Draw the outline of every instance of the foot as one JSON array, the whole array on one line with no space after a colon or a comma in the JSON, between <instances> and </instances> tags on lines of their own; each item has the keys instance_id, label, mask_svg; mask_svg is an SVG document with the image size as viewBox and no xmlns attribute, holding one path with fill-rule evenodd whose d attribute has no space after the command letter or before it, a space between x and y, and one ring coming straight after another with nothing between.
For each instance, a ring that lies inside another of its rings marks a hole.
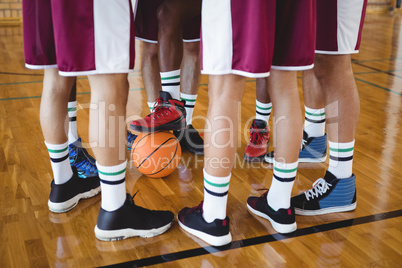
<instances>
[{"instance_id":1,"label":"foot","mask_svg":"<svg viewBox=\"0 0 402 268\"><path fill-rule=\"evenodd\" d=\"M302 146L299 155L299 163L320 163L325 162L327 155L327 135L319 137L308 137L308 135L304 130L303 135ZM272 164L274 159L274 151L270 151L264 158L265 162Z\"/></svg>"},{"instance_id":2,"label":"foot","mask_svg":"<svg viewBox=\"0 0 402 268\"><path fill-rule=\"evenodd\" d=\"M127 150L131 150L133 143L137 136L138 135L133 134L129 131L127 131Z\"/></svg>"},{"instance_id":3,"label":"foot","mask_svg":"<svg viewBox=\"0 0 402 268\"><path fill-rule=\"evenodd\" d=\"M227 216L224 220L216 219L210 223L206 222L203 217L203 201L197 207L191 208L186 207L179 211L177 217L180 227L189 233L201 239L207 243L213 246L223 246L229 244L232 240L231 234L229 230L229 219Z\"/></svg>"},{"instance_id":4,"label":"foot","mask_svg":"<svg viewBox=\"0 0 402 268\"><path fill-rule=\"evenodd\" d=\"M296 231L297 225L295 219L295 212L292 206L286 209L280 209L277 211L274 210L268 205L267 198L268 191L259 197L249 197L247 201L247 207L249 211L256 215L265 219L269 220L272 226L277 232L282 233L290 233Z\"/></svg>"},{"instance_id":5,"label":"foot","mask_svg":"<svg viewBox=\"0 0 402 268\"><path fill-rule=\"evenodd\" d=\"M100 192L100 181L98 176L89 177L83 178L78 176L78 171L73 165L73 175L70 180L63 184L55 184L53 179L51 183L51 188L49 200L48 202L49 210L53 212L58 213L66 212L74 208L78 203L80 199L84 199L92 197L96 195Z\"/></svg>"},{"instance_id":6,"label":"foot","mask_svg":"<svg viewBox=\"0 0 402 268\"><path fill-rule=\"evenodd\" d=\"M263 161L264 157L267 152L268 147L270 138L268 129L267 122L258 119L254 119L252 124L250 128L250 140L245 150L244 159L249 162L259 162Z\"/></svg>"},{"instance_id":7,"label":"foot","mask_svg":"<svg viewBox=\"0 0 402 268\"><path fill-rule=\"evenodd\" d=\"M73 143L69 145L69 151L70 165L75 166L78 172L78 176L82 178L97 177L98 175L98 171L95 162L96 162L94 158L88 153L86 149L82 147L81 138L78 139L78 140Z\"/></svg>"},{"instance_id":8,"label":"foot","mask_svg":"<svg viewBox=\"0 0 402 268\"><path fill-rule=\"evenodd\" d=\"M146 238L159 235L167 231L171 226L174 220L174 214L169 211L164 211L150 210L136 205L133 200L135 196L131 197L131 195L127 194L125 203L122 207L114 211L107 211L101 208L98 216L97 223L95 227L95 235L99 240L110 241L122 240L131 237L138 236Z\"/></svg>"},{"instance_id":9,"label":"foot","mask_svg":"<svg viewBox=\"0 0 402 268\"><path fill-rule=\"evenodd\" d=\"M190 123L186 128L182 130L178 130L173 132L180 142L181 148L183 148L190 152L195 154L198 155L203 155L204 153L204 142L199 133Z\"/></svg>"},{"instance_id":10,"label":"foot","mask_svg":"<svg viewBox=\"0 0 402 268\"><path fill-rule=\"evenodd\" d=\"M169 93L161 91L160 94L160 98L158 98L154 108L151 114L147 115L145 118L134 121L131 122L130 127L133 130L141 132L153 132L163 130L178 130L186 128L186 112L184 106L185 102L173 99Z\"/></svg>"},{"instance_id":11,"label":"foot","mask_svg":"<svg viewBox=\"0 0 402 268\"><path fill-rule=\"evenodd\" d=\"M338 179L331 173L327 171L323 179L321 178L314 182L313 188L303 193L291 198L292 205L295 207L295 213L298 215L320 215L330 213L350 211L356 209L356 198L355 175L349 178L343 179Z\"/></svg>"}]
</instances>

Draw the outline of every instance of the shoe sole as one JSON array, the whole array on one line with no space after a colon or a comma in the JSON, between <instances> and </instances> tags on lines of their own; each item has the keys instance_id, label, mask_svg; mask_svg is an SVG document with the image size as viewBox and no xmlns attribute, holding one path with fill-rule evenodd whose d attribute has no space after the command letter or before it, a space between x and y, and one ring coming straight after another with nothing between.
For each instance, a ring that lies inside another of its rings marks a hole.
<instances>
[{"instance_id":1,"label":"shoe sole","mask_svg":"<svg viewBox=\"0 0 402 268\"><path fill-rule=\"evenodd\" d=\"M207 243L213 246L223 246L228 244L232 242L232 237L230 231L227 235L221 236L216 236L210 235L205 233L188 227L181 223L177 215L177 220L179 224L180 227L187 232L201 239Z\"/></svg>"},{"instance_id":2,"label":"shoe sole","mask_svg":"<svg viewBox=\"0 0 402 268\"><path fill-rule=\"evenodd\" d=\"M100 193L101 189L100 185L99 187L96 188L84 193L79 194L72 198L64 202L57 203L51 202L49 199L48 204L49 210L55 213L63 213L69 211L75 207L79 202L82 199L87 199L92 197L95 196Z\"/></svg>"},{"instance_id":3,"label":"shoe sole","mask_svg":"<svg viewBox=\"0 0 402 268\"><path fill-rule=\"evenodd\" d=\"M247 208L254 214L265 219L269 220L272 226L277 232L285 234L287 233L291 233L297 230L297 226L296 222L295 222L291 224L284 224L278 223L276 222L267 215L258 211L254 209L248 204L247 203Z\"/></svg>"},{"instance_id":4,"label":"shoe sole","mask_svg":"<svg viewBox=\"0 0 402 268\"><path fill-rule=\"evenodd\" d=\"M354 203L350 205L336 207L332 207L323 209L315 210L305 210L299 209L295 207L295 214L299 215L308 216L320 215L332 213L345 212L355 210L357 202Z\"/></svg>"},{"instance_id":5,"label":"shoe sole","mask_svg":"<svg viewBox=\"0 0 402 268\"><path fill-rule=\"evenodd\" d=\"M186 122L184 117L181 117L177 119L168 123L158 126L152 128L148 128L143 126L131 125L130 123L130 129L140 132L155 132L165 130L169 130L167 131L174 130L182 130L186 128Z\"/></svg>"},{"instance_id":6,"label":"shoe sole","mask_svg":"<svg viewBox=\"0 0 402 268\"><path fill-rule=\"evenodd\" d=\"M102 230L97 227L97 224L95 227L95 235L97 239L104 241L117 241L125 239L132 237L141 236L139 237L147 238L154 237L164 233L165 232L172 226L173 222L173 221L166 225L159 228L155 228L150 230L138 230L129 228L117 230Z\"/></svg>"},{"instance_id":7,"label":"shoe sole","mask_svg":"<svg viewBox=\"0 0 402 268\"><path fill-rule=\"evenodd\" d=\"M298 162L301 163L321 163L326 161L327 156L319 158L299 158ZM270 164L273 164L273 160L275 159L265 156L264 159L264 161Z\"/></svg>"}]
</instances>

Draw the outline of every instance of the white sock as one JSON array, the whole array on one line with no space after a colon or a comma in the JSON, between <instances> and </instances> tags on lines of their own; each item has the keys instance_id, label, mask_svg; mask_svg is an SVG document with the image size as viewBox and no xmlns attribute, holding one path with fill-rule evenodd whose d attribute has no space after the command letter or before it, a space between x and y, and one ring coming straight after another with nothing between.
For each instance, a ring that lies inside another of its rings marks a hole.
<instances>
[{"instance_id":1,"label":"white sock","mask_svg":"<svg viewBox=\"0 0 402 268\"><path fill-rule=\"evenodd\" d=\"M67 182L73 175L73 173L71 168L69 159L68 142L61 144L50 144L45 141L45 144L48 150L51 162L52 169L54 178L54 184L63 184Z\"/></svg>"},{"instance_id":2,"label":"white sock","mask_svg":"<svg viewBox=\"0 0 402 268\"><path fill-rule=\"evenodd\" d=\"M226 212L228 195L229 185L231 175L224 177L216 177L208 174L205 170L203 170L204 176L204 192L203 215L204 219L208 222L212 222L216 219L220 219L222 220L226 218Z\"/></svg>"},{"instance_id":3,"label":"white sock","mask_svg":"<svg viewBox=\"0 0 402 268\"><path fill-rule=\"evenodd\" d=\"M71 101L73 102L68 102L68 110L69 122L68 141L69 144L73 143L78 140L77 125L76 119L77 111L76 112L77 105L77 101Z\"/></svg>"},{"instance_id":4,"label":"white sock","mask_svg":"<svg viewBox=\"0 0 402 268\"><path fill-rule=\"evenodd\" d=\"M162 87L162 91L167 92L169 92L172 98L178 100L180 99L180 69L168 72L160 72L161 78Z\"/></svg>"},{"instance_id":5,"label":"white sock","mask_svg":"<svg viewBox=\"0 0 402 268\"><path fill-rule=\"evenodd\" d=\"M147 102L150 112L152 112L153 109L155 104L155 101L151 102L153 101L149 102Z\"/></svg>"},{"instance_id":6,"label":"white sock","mask_svg":"<svg viewBox=\"0 0 402 268\"><path fill-rule=\"evenodd\" d=\"M126 172L127 160L119 165L113 166L101 166L96 162L101 183L101 206L104 210L108 211L112 211L116 210L121 207L124 203L126 199L125 176Z\"/></svg>"},{"instance_id":7,"label":"white sock","mask_svg":"<svg viewBox=\"0 0 402 268\"><path fill-rule=\"evenodd\" d=\"M308 135L308 137L320 137L325 135L325 108L317 109L312 109L305 106L305 113L304 130Z\"/></svg>"},{"instance_id":8,"label":"white sock","mask_svg":"<svg viewBox=\"0 0 402 268\"><path fill-rule=\"evenodd\" d=\"M337 143L329 141L329 152L330 156L328 170L330 172L339 179L352 177L352 167L353 161L354 145L355 141L353 140L352 142L342 143Z\"/></svg>"},{"instance_id":9,"label":"white sock","mask_svg":"<svg viewBox=\"0 0 402 268\"><path fill-rule=\"evenodd\" d=\"M256 100L256 119L259 119L267 122L268 123L272 110L272 103L263 103Z\"/></svg>"},{"instance_id":10,"label":"white sock","mask_svg":"<svg viewBox=\"0 0 402 268\"><path fill-rule=\"evenodd\" d=\"M272 182L267 197L267 201L270 207L276 211L280 209L286 209L290 207L291 194L297 171L298 162L290 163L286 163L276 162L274 158L273 167L274 165Z\"/></svg>"},{"instance_id":11,"label":"white sock","mask_svg":"<svg viewBox=\"0 0 402 268\"><path fill-rule=\"evenodd\" d=\"M181 100L185 100L186 101L185 108L187 114L186 115L186 119L187 125L193 124L192 123L192 118L196 100L198 94L193 95L189 94L181 93Z\"/></svg>"}]
</instances>

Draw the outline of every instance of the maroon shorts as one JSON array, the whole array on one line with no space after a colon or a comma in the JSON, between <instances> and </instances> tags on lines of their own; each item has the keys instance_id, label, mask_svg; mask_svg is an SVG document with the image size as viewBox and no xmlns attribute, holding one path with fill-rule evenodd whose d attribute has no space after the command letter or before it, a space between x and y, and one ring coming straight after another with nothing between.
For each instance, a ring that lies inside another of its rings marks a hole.
<instances>
[{"instance_id":1,"label":"maroon shorts","mask_svg":"<svg viewBox=\"0 0 402 268\"><path fill-rule=\"evenodd\" d=\"M138 0L137 10L136 15L135 21L136 33L136 38L143 41L153 43L157 43L158 39L158 28L157 11L158 7L162 4L164 0ZM183 42L193 42L200 41L201 14L187 21L183 27Z\"/></svg>"},{"instance_id":2,"label":"maroon shorts","mask_svg":"<svg viewBox=\"0 0 402 268\"><path fill-rule=\"evenodd\" d=\"M70 76L115 73L126 73L134 70L134 24L133 7L130 0L99 1L95 0L24 0L23 6L24 24L24 48L27 68L35 68L58 67L61 75Z\"/></svg>"},{"instance_id":3,"label":"maroon shorts","mask_svg":"<svg viewBox=\"0 0 402 268\"><path fill-rule=\"evenodd\" d=\"M365 15L367 3L367 0L317 0L317 34L316 53L325 54L349 54L358 53L360 46L361 36Z\"/></svg>"},{"instance_id":4,"label":"maroon shorts","mask_svg":"<svg viewBox=\"0 0 402 268\"><path fill-rule=\"evenodd\" d=\"M312 68L314 59L315 35L315 9L314 0L300 0L296 1L288 0L255 0L251 1L235 0L203 0L202 19L202 74L235 74L250 77L268 77L272 63L274 68L286 70L302 70Z\"/></svg>"}]
</instances>

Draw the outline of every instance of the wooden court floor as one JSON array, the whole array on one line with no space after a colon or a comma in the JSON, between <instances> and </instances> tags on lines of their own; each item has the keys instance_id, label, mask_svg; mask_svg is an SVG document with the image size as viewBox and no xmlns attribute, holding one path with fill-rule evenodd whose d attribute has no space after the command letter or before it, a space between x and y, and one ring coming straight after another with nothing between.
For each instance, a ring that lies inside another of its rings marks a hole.
<instances>
[{"instance_id":1,"label":"wooden court floor","mask_svg":"<svg viewBox=\"0 0 402 268\"><path fill-rule=\"evenodd\" d=\"M43 75L41 71L32 71L24 68L22 40L22 31L20 27L0 28L0 267L96 267L100 266L127 267L145 266L168 267L401 267L402 255L402 38L401 15L367 15L360 53L353 55L353 66L361 101L361 113L357 131L354 161L354 172L357 178L357 209L352 212L315 216L297 216L298 231L290 237L277 234L267 221L255 218L245 209L248 195L258 195L258 189L270 186L273 167L265 164L246 165L241 159L248 140L246 131L255 112L255 81L250 79L246 82L246 92L242 102L238 160L232 176L228 202L228 213L231 219L232 244L223 248L210 247L202 241L182 231L176 222L166 234L152 238L135 238L114 242L101 242L94 237L94 228L100 205L100 196L82 202L72 211L62 214L49 213L47 204L52 173L39 122L39 109ZM131 193L138 191L135 201L140 205L153 209L168 209L176 213L183 207L197 205L203 195L203 158L184 152L180 167L165 179L152 179L141 175L129 161L127 177L127 191ZM147 111L138 55L136 64L137 70L130 75L130 119L145 115ZM88 141L88 119L90 96L87 78L81 76L78 81L78 131L83 140ZM325 174L326 164L300 165L293 190L293 194L309 189L314 181ZM208 78L202 77L195 113L199 117L206 115ZM202 129L203 121L198 119L194 121L195 128ZM300 93L302 102L301 79L299 79ZM137 52L142 48L138 43Z\"/></svg>"}]
</instances>

